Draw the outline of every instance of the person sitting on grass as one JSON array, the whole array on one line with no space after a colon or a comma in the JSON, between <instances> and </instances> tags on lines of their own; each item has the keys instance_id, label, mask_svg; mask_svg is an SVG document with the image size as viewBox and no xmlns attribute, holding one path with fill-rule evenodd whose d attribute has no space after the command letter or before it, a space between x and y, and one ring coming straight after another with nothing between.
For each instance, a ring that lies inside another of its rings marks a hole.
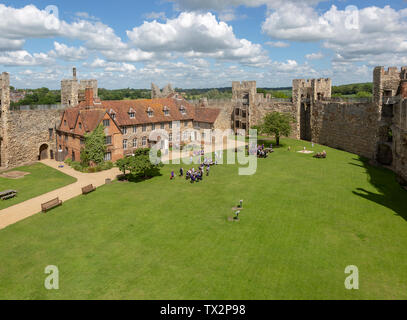
<instances>
[{"instance_id":1,"label":"person sitting on grass","mask_svg":"<svg viewBox=\"0 0 407 320\"><path fill-rule=\"evenodd\" d=\"M180 177L183 177L184 175L184 169L182 168L180 168Z\"/></svg>"},{"instance_id":2,"label":"person sitting on grass","mask_svg":"<svg viewBox=\"0 0 407 320\"><path fill-rule=\"evenodd\" d=\"M174 170L173 172L172 170L170 180L173 180L175 176Z\"/></svg>"}]
</instances>

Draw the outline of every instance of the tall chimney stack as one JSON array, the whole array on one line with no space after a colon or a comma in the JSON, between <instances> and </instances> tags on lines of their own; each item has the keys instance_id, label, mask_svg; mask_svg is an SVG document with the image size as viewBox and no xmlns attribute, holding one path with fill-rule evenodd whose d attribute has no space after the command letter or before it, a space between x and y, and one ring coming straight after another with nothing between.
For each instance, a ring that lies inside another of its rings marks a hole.
<instances>
[{"instance_id":1,"label":"tall chimney stack","mask_svg":"<svg viewBox=\"0 0 407 320\"><path fill-rule=\"evenodd\" d=\"M90 107L94 106L94 100L93 89L92 87L88 87L86 88L85 89L85 101L86 107Z\"/></svg>"},{"instance_id":2,"label":"tall chimney stack","mask_svg":"<svg viewBox=\"0 0 407 320\"><path fill-rule=\"evenodd\" d=\"M73 79L76 80L77 76L77 71L76 67L73 67Z\"/></svg>"}]
</instances>

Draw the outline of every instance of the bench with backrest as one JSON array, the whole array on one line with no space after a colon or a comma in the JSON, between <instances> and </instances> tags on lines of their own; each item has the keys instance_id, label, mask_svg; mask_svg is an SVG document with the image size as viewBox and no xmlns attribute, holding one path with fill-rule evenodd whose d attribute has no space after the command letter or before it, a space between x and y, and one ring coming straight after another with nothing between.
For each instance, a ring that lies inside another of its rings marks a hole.
<instances>
[{"instance_id":1,"label":"bench with backrest","mask_svg":"<svg viewBox=\"0 0 407 320\"><path fill-rule=\"evenodd\" d=\"M92 184L91 184L83 188L82 189L82 194L85 195L90 193L96 190L95 186L94 188Z\"/></svg>"},{"instance_id":2,"label":"bench with backrest","mask_svg":"<svg viewBox=\"0 0 407 320\"><path fill-rule=\"evenodd\" d=\"M42 208L42 212L47 212L47 211L56 207L62 205L62 201L57 198L56 198L52 200L42 204L41 206Z\"/></svg>"}]
</instances>

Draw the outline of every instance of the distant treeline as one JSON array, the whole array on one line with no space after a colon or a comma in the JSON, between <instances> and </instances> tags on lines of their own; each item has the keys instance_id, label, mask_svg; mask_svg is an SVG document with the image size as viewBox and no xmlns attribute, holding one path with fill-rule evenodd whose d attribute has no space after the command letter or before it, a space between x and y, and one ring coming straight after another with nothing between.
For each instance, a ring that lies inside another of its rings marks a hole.
<instances>
[{"instance_id":1,"label":"distant treeline","mask_svg":"<svg viewBox=\"0 0 407 320\"><path fill-rule=\"evenodd\" d=\"M101 100L127 100L146 99L150 99L151 97L151 90L143 89L133 89L129 88L125 89L107 90L109 89L100 88L98 91L99 96Z\"/></svg>"},{"instance_id":2,"label":"distant treeline","mask_svg":"<svg viewBox=\"0 0 407 320\"><path fill-rule=\"evenodd\" d=\"M357 84L352 84L337 86L333 86L332 89L332 96L336 97L347 96L366 97L370 97L372 96L373 88L373 83L359 83Z\"/></svg>"},{"instance_id":3,"label":"distant treeline","mask_svg":"<svg viewBox=\"0 0 407 320\"><path fill-rule=\"evenodd\" d=\"M27 93L24 99L16 103L11 103L11 106L32 105L39 105L56 104L61 103L60 90L50 90L47 88L41 88L39 89L29 89L25 90ZM103 100L122 100L151 99L151 90L147 89L133 89L129 88L112 90L101 88L99 90L99 97ZM205 97L209 99L232 99L232 87L223 87L225 88L187 89L176 88L175 91L183 94L187 100L197 100ZM352 84L336 86L332 86L332 97L372 97L373 83L359 83L357 84ZM292 98L292 87L281 87L279 88L258 88L257 93L270 94L274 98ZM11 91L15 90L12 86ZM22 89L17 91L23 91Z\"/></svg>"},{"instance_id":4,"label":"distant treeline","mask_svg":"<svg viewBox=\"0 0 407 320\"><path fill-rule=\"evenodd\" d=\"M60 104L61 100L60 90L50 90L44 87L38 89L16 90L20 92L26 91L25 98L17 102L10 102L12 107L16 106L29 105L45 105ZM11 91L15 91L14 87L11 87Z\"/></svg>"}]
</instances>

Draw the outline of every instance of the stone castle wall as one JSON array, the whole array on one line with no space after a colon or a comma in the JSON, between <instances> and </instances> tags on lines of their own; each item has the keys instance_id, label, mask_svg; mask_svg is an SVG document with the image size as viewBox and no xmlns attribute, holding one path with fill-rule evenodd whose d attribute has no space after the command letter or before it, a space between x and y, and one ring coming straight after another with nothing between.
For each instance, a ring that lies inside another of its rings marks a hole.
<instances>
[{"instance_id":1,"label":"stone castle wall","mask_svg":"<svg viewBox=\"0 0 407 320\"><path fill-rule=\"evenodd\" d=\"M406 184L407 182L407 100L406 100L396 105L394 109L394 119L392 128L393 134L393 143L394 147L393 154L393 165L396 173L400 175Z\"/></svg>"},{"instance_id":2,"label":"stone castle wall","mask_svg":"<svg viewBox=\"0 0 407 320\"><path fill-rule=\"evenodd\" d=\"M313 142L360 155L370 159L374 159L376 151L376 136L378 128L379 113L374 103L357 103L339 102L317 101L313 104L311 118L311 130Z\"/></svg>"},{"instance_id":3,"label":"stone castle wall","mask_svg":"<svg viewBox=\"0 0 407 320\"><path fill-rule=\"evenodd\" d=\"M40 148L44 144L48 146L48 157L51 157L51 153L55 156L57 150L56 145L55 126L59 124L63 110L49 110L12 111L9 112L7 127L8 127L8 167L10 168L19 166L39 160Z\"/></svg>"}]
</instances>

